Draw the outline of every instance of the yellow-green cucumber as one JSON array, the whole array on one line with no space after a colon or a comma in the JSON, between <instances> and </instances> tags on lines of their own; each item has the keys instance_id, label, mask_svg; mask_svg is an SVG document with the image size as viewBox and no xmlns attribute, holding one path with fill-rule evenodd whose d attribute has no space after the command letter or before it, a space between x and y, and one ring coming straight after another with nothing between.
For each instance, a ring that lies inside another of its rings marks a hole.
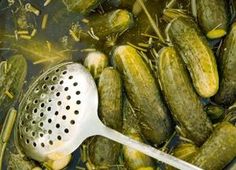
<instances>
[{"instance_id":1,"label":"yellow-green cucumber","mask_svg":"<svg viewBox=\"0 0 236 170\"><path fill-rule=\"evenodd\" d=\"M164 142L171 134L173 130L171 118L169 112L163 102L161 96L160 91L152 74L150 70L141 57L136 49L128 45L121 45L114 49L113 54L113 62L115 66L121 74L124 82L124 86L126 91L127 96L132 106L136 112L142 132L146 139L154 144L158 145Z\"/></svg>"},{"instance_id":2,"label":"yellow-green cucumber","mask_svg":"<svg viewBox=\"0 0 236 170\"><path fill-rule=\"evenodd\" d=\"M136 119L136 114L134 110L129 102L127 98L125 98L123 108L123 133L127 136L135 140L140 142L145 143L145 142L142 137L142 136L138 122L137 117ZM154 162L152 158L132 148L125 146L123 146L123 151L125 166L128 170L136 170L140 168L148 168L154 170Z\"/></svg>"},{"instance_id":3,"label":"yellow-green cucumber","mask_svg":"<svg viewBox=\"0 0 236 170\"><path fill-rule=\"evenodd\" d=\"M219 60L220 83L220 87L218 92L214 98L216 103L221 104L226 106L230 106L236 99L236 73L235 75L236 69L236 23L234 23L231 28L231 29L224 42L221 48L221 54Z\"/></svg>"},{"instance_id":4,"label":"yellow-green cucumber","mask_svg":"<svg viewBox=\"0 0 236 170\"><path fill-rule=\"evenodd\" d=\"M225 0L196 0L196 7L198 24L199 24L201 28L204 32L207 37L207 38L212 39L220 38L226 35L227 31L228 23L229 19L227 7L226 2Z\"/></svg>"},{"instance_id":5,"label":"yellow-green cucumber","mask_svg":"<svg viewBox=\"0 0 236 170\"><path fill-rule=\"evenodd\" d=\"M208 118L204 110L201 102L192 85L192 83L187 71L181 58L177 53L173 47L165 47L159 52L158 65L158 77L162 92L163 92L164 96L173 116L176 120L187 137L199 146L204 143L204 141L208 138L211 133L213 128L211 122Z\"/></svg>"},{"instance_id":6,"label":"yellow-green cucumber","mask_svg":"<svg viewBox=\"0 0 236 170\"><path fill-rule=\"evenodd\" d=\"M92 9L96 8L99 4L103 2L105 0L63 0L63 2L69 11L73 11L83 14L88 14Z\"/></svg>"},{"instance_id":7,"label":"yellow-green cucumber","mask_svg":"<svg viewBox=\"0 0 236 170\"><path fill-rule=\"evenodd\" d=\"M99 106L99 116L103 123L107 126L118 131L122 130L123 119L122 112L122 84L120 76L118 72L114 68L108 67L102 73L100 77L98 85L99 101L100 101ZM101 167L107 167L112 169L111 166L117 164L118 158L121 151L121 145L104 137L98 136L94 137L89 145L89 158L94 166L98 168Z\"/></svg>"},{"instance_id":8,"label":"yellow-green cucumber","mask_svg":"<svg viewBox=\"0 0 236 170\"><path fill-rule=\"evenodd\" d=\"M236 155L236 127L231 124L227 122L223 122L219 124L218 124L214 130L212 134L200 149L198 153L196 155L191 161L191 163L203 169L208 170L221 170L232 160L233 160Z\"/></svg>"},{"instance_id":9,"label":"yellow-green cucumber","mask_svg":"<svg viewBox=\"0 0 236 170\"><path fill-rule=\"evenodd\" d=\"M1 112L7 112L10 106L17 100L20 93L24 84L27 72L27 63L25 58L21 55L15 55L4 61L3 60L0 64L0 108ZM4 117L6 116L2 116L2 118Z\"/></svg>"},{"instance_id":10,"label":"yellow-green cucumber","mask_svg":"<svg viewBox=\"0 0 236 170\"><path fill-rule=\"evenodd\" d=\"M194 86L196 90L199 95L205 98L211 97L217 93L219 86L219 79L217 67L215 58L213 52L209 46L207 41L192 18L187 16L178 16L172 20L167 27L166 31L170 40L180 55L183 59L190 73ZM164 14L168 16L168 11L166 10Z\"/></svg>"}]
</instances>

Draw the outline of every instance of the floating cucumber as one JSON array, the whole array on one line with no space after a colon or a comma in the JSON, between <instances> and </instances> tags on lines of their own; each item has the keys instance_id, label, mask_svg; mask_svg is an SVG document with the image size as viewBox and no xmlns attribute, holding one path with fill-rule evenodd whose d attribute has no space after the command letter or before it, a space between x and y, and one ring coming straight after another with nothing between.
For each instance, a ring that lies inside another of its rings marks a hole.
<instances>
[{"instance_id":1,"label":"floating cucumber","mask_svg":"<svg viewBox=\"0 0 236 170\"><path fill-rule=\"evenodd\" d=\"M200 145L208 138L212 131L212 125L206 114L203 109L201 102L192 85L191 80L189 76L182 60L173 47L165 47L159 52L158 71L158 76L161 87L169 107L173 116L177 121L187 137L193 141L198 145Z\"/></svg>"},{"instance_id":2,"label":"floating cucumber","mask_svg":"<svg viewBox=\"0 0 236 170\"><path fill-rule=\"evenodd\" d=\"M168 111L161 98L160 92L155 80L148 67L142 59L138 52L132 47L128 45L123 45L116 48L113 53L113 61L116 67L122 75L127 96L131 104L136 112L142 132L146 139L151 142L158 145L164 142L171 134L173 130L172 126L172 122Z\"/></svg>"}]
</instances>

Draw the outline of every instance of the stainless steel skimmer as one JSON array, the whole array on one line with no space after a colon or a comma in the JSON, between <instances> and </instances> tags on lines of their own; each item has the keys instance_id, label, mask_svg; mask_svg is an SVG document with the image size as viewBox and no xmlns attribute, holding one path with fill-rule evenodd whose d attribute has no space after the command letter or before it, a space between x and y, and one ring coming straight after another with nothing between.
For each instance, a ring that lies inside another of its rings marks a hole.
<instances>
[{"instance_id":1,"label":"stainless steel skimmer","mask_svg":"<svg viewBox=\"0 0 236 170\"><path fill-rule=\"evenodd\" d=\"M35 82L30 87L19 106L19 112L16 129L16 139L27 156L39 161L44 161L48 159L55 159L71 153L78 148L81 143L87 138L96 135L100 135L133 148L161 161L183 170L198 170L200 169L188 163L169 155L154 148L131 139L114 130L107 127L100 121L97 114L98 104L98 95L96 86L92 76L90 74L81 64L69 62L58 65L50 69L37 78Z\"/></svg>"}]
</instances>

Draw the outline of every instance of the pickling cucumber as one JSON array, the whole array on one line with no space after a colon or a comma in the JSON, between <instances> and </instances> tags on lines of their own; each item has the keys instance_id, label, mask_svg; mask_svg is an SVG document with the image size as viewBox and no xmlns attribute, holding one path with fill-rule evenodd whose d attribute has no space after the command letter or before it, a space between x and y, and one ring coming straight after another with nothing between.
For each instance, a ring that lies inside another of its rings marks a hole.
<instances>
[{"instance_id":1,"label":"pickling cucumber","mask_svg":"<svg viewBox=\"0 0 236 170\"><path fill-rule=\"evenodd\" d=\"M0 109L2 112L6 112L9 108L18 98L24 84L27 71L27 63L25 59L22 55L14 55L7 60L0 63Z\"/></svg>"},{"instance_id":2,"label":"pickling cucumber","mask_svg":"<svg viewBox=\"0 0 236 170\"><path fill-rule=\"evenodd\" d=\"M218 91L219 85L219 78L218 74L217 67L214 55L208 44L206 39L197 26L191 17L185 16L178 16L171 21L167 27L167 32L168 36L172 43L183 59L189 71L195 88L198 94L203 97L207 98L212 96ZM165 15L168 15L168 11L165 11Z\"/></svg>"},{"instance_id":3,"label":"pickling cucumber","mask_svg":"<svg viewBox=\"0 0 236 170\"><path fill-rule=\"evenodd\" d=\"M219 60L220 83L220 87L218 92L214 98L216 103L225 105L226 106L230 106L236 99L236 73L235 75L236 69L236 24L235 22L232 26L231 30L227 36L224 42L221 50L221 54Z\"/></svg>"},{"instance_id":4,"label":"pickling cucumber","mask_svg":"<svg viewBox=\"0 0 236 170\"><path fill-rule=\"evenodd\" d=\"M100 77L98 85L99 99L100 103L99 104L99 116L103 123L107 126L118 131L122 130L123 119L122 112L122 84L119 73L113 68L106 68L102 73ZM109 139L99 136L93 138L89 146L89 157L92 163L97 167L107 167L112 169L111 166L117 164L118 158L121 151L121 145Z\"/></svg>"},{"instance_id":5,"label":"pickling cucumber","mask_svg":"<svg viewBox=\"0 0 236 170\"><path fill-rule=\"evenodd\" d=\"M99 4L103 2L105 0L63 0L63 1L65 5L69 11L73 11L78 12L82 14L86 14L90 12L91 12L92 9L96 8Z\"/></svg>"},{"instance_id":6,"label":"pickling cucumber","mask_svg":"<svg viewBox=\"0 0 236 170\"><path fill-rule=\"evenodd\" d=\"M137 115L142 132L146 139L154 144L158 145L165 141L169 137L173 130L172 126L172 122L168 111L161 98L160 92L155 80L148 67L142 59L138 52L132 47L128 45L121 45L116 48L113 53L113 62L115 66L121 74L123 79L126 92L128 98Z\"/></svg>"},{"instance_id":7,"label":"pickling cucumber","mask_svg":"<svg viewBox=\"0 0 236 170\"><path fill-rule=\"evenodd\" d=\"M200 100L193 87L189 76L182 60L173 47L165 47L159 52L158 69L158 77L161 88L172 114L179 124L181 129L182 129L186 136L198 145L200 145L208 138L211 133L212 129L212 125L205 112L202 105Z\"/></svg>"},{"instance_id":8,"label":"pickling cucumber","mask_svg":"<svg viewBox=\"0 0 236 170\"><path fill-rule=\"evenodd\" d=\"M227 9L226 2L225 0L198 0L196 1L197 15L197 19L199 24L204 32L208 38L212 39L219 38L225 35L226 35L229 18L227 14L228 13Z\"/></svg>"},{"instance_id":9,"label":"pickling cucumber","mask_svg":"<svg viewBox=\"0 0 236 170\"><path fill-rule=\"evenodd\" d=\"M144 142L144 141L141 135L140 129L138 123L138 121L135 115L135 112L132 107L127 98L126 97L124 101L123 112L124 116L123 121L123 133L127 136L131 138L140 142ZM136 170L140 168L149 168L154 170L154 162L152 158L132 148L125 146L123 146L123 151L125 166L128 170Z\"/></svg>"},{"instance_id":10,"label":"pickling cucumber","mask_svg":"<svg viewBox=\"0 0 236 170\"><path fill-rule=\"evenodd\" d=\"M198 153L196 155L191 161L191 163L205 170L221 170L232 160L233 160L236 155L236 127L231 124L227 122L222 122L215 128L212 134L200 149Z\"/></svg>"},{"instance_id":11,"label":"pickling cucumber","mask_svg":"<svg viewBox=\"0 0 236 170\"><path fill-rule=\"evenodd\" d=\"M87 18L88 22L86 25L86 26L91 33L93 32L95 40L97 37L97 40L107 38L105 37L113 33L120 33L131 27L133 24L133 17L132 13L128 12L127 10L117 9L103 15L97 15Z\"/></svg>"}]
</instances>

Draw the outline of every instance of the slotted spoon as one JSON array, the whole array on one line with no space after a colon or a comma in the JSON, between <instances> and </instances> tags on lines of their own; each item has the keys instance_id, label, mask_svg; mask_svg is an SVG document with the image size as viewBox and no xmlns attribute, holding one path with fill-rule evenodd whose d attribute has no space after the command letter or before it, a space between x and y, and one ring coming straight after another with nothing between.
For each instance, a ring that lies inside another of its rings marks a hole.
<instances>
[{"instance_id":1,"label":"slotted spoon","mask_svg":"<svg viewBox=\"0 0 236 170\"><path fill-rule=\"evenodd\" d=\"M19 113L17 121L15 140L17 140L20 146L26 155L31 158L41 162L50 159L54 159L62 157L71 153L78 148L81 143L87 138L96 135L100 135L133 148L163 162L183 170L199 170L201 169L156 149L148 145L143 144L123 135L116 131L105 126L100 120L97 113L98 105L98 92L93 78L87 70L81 64L69 62L58 65L46 71L34 81L25 95L19 107Z\"/></svg>"}]
</instances>

